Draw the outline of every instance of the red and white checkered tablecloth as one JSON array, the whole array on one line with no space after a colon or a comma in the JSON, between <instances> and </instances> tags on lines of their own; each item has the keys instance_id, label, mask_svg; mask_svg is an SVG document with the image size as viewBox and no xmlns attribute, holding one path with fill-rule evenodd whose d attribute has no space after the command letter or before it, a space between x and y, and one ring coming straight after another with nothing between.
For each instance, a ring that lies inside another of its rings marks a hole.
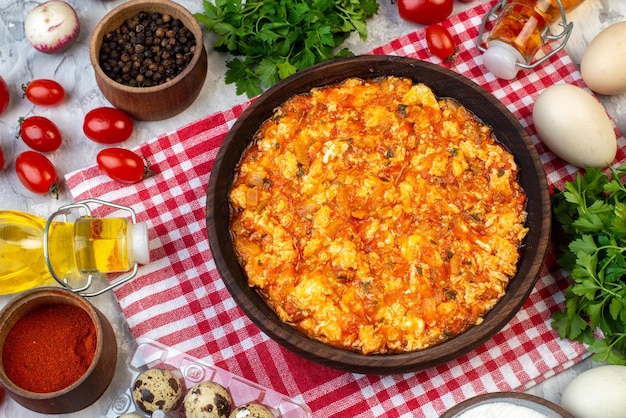
<instances>
[{"instance_id":1,"label":"red and white checkered tablecloth","mask_svg":"<svg viewBox=\"0 0 626 418\"><path fill-rule=\"evenodd\" d=\"M261 332L238 308L215 269L205 230L205 195L213 160L228 129L251 102L245 102L143 143L137 151L149 159L158 175L134 185L123 185L106 178L95 165L66 175L66 182L75 200L98 198L133 207L140 221L147 221L150 231L151 263L141 267L138 277L115 291L121 309L134 336L149 338L208 362L307 404L315 417L435 417L462 400L484 392L522 390L575 364L586 356L586 349L579 344L560 340L550 325L550 314L564 301L563 290L567 284L550 251L539 282L522 309L501 332L481 347L457 360L422 372L383 376L346 373L312 363L284 349ZM536 137L531 114L533 101L543 89L558 82L583 86L579 72L566 53L562 52L537 70L521 73L515 81L499 80L485 70L475 44L481 20L490 5L483 4L451 18L443 23L454 35L460 48L451 69L466 76L493 93L518 118L537 146L550 184L559 187L577 171L550 153ZM428 53L422 29L373 50L375 54L402 55L440 63ZM623 162L625 139L619 134L618 160Z\"/></svg>"}]
</instances>

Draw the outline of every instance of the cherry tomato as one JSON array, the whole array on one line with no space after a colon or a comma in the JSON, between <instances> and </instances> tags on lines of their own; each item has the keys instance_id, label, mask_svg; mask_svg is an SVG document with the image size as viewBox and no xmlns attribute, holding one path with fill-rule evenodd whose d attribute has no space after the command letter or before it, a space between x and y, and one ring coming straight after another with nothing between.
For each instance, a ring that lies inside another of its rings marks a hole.
<instances>
[{"instance_id":1,"label":"cherry tomato","mask_svg":"<svg viewBox=\"0 0 626 418\"><path fill-rule=\"evenodd\" d=\"M136 183L155 174L150 169L149 163L141 156L130 150L122 148L111 147L102 150L98 153L96 158L98 166L106 175L112 179L122 183L131 184Z\"/></svg>"},{"instance_id":2,"label":"cherry tomato","mask_svg":"<svg viewBox=\"0 0 626 418\"><path fill-rule=\"evenodd\" d=\"M440 22L446 19L452 13L454 2L454 0L398 0L399 15L404 19L418 24L427 25Z\"/></svg>"},{"instance_id":3,"label":"cherry tomato","mask_svg":"<svg viewBox=\"0 0 626 418\"><path fill-rule=\"evenodd\" d=\"M49 194L58 199L58 190L59 178L54 164L42 154L32 151L26 151L17 156L15 163L15 167L17 175L21 183L29 190L34 193L42 195Z\"/></svg>"},{"instance_id":4,"label":"cherry tomato","mask_svg":"<svg viewBox=\"0 0 626 418\"><path fill-rule=\"evenodd\" d=\"M457 50L456 44L452 36L448 30L439 24L434 24L427 27L425 33L427 44L430 51L433 55L447 61L451 60Z\"/></svg>"},{"instance_id":5,"label":"cherry tomato","mask_svg":"<svg viewBox=\"0 0 626 418\"><path fill-rule=\"evenodd\" d=\"M41 116L32 116L20 121L20 135L24 142L31 148L40 152L51 152L57 150L60 146L62 141L62 137L60 132L56 125L50 120Z\"/></svg>"},{"instance_id":6,"label":"cherry tomato","mask_svg":"<svg viewBox=\"0 0 626 418\"><path fill-rule=\"evenodd\" d=\"M31 102L37 105L48 106L56 105L63 101L65 94L64 88L56 81L47 79L38 79L32 81L26 85L22 85L25 97Z\"/></svg>"},{"instance_id":7,"label":"cherry tomato","mask_svg":"<svg viewBox=\"0 0 626 418\"><path fill-rule=\"evenodd\" d=\"M8 106L10 99L10 93L7 85L4 79L0 76L0 114L1 114L5 111Z\"/></svg>"},{"instance_id":8,"label":"cherry tomato","mask_svg":"<svg viewBox=\"0 0 626 418\"><path fill-rule=\"evenodd\" d=\"M1 171L4 167L4 162L5 164L4 157L4 156L2 148L0 148L0 169Z\"/></svg>"},{"instance_id":9,"label":"cherry tomato","mask_svg":"<svg viewBox=\"0 0 626 418\"><path fill-rule=\"evenodd\" d=\"M133 131L133 122L129 115L118 109L111 107L100 107L92 110L86 114L84 119L83 130L86 136L95 142L103 144L113 144L122 142L129 138Z\"/></svg>"}]
</instances>

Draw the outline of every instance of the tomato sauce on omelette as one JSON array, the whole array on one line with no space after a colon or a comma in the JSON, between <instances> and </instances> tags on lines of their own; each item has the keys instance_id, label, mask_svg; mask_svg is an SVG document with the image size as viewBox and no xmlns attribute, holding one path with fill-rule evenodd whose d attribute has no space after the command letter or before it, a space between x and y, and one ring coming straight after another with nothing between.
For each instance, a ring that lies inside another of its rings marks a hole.
<instances>
[{"instance_id":1,"label":"tomato sauce on omelette","mask_svg":"<svg viewBox=\"0 0 626 418\"><path fill-rule=\"evenodd\" d=\"M423 349L448 339L481 322L483 317L505 293L508 281L516 273L520 245L526 234L526 196L517 180L518 168L511 153L494 139L490 128L454 100L437 98L430 88L406 78L386 77L372 80L352 79L290 98L261 126L239 164L230 194L232 238L251 287L255 287L280 318L310 337L338 347L366 354L404 352Z\"/></svg>"}]
</instances>

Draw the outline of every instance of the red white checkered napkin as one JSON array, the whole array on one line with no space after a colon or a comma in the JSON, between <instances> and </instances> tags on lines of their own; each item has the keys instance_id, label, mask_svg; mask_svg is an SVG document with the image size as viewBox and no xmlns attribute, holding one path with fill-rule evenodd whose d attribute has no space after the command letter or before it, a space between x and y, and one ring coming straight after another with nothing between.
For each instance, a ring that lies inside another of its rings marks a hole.
<instances>
[{"instance_id":1,"label":"red white checkered napkin","mask_svg":"<svg viewBox=\"0 0 626 418\"><path fill-rule=\"evenodd\" d=\"M564 301L563 290L567 285L550 252L540 279L523 308L502 331L481 347L457 360L422 372L385 376L370 376L341 372L312 363L284 349L261 332L237 307L216 271L211 255L205 230L205 195L213 160L228 129L248 105L249 101L210 116L142 144L137 150L151 161L158 175L130 187L108 180L95 166L69 174L65 180L76 201L94 197L130 206L137 212L139 220L147 222L151 233L151 263L140 268L139 277L115 291L121 308L135 337L149 338L225 369L307 404L316 417L344 416L357 417L383 416L387 417L414 416L435 417L458 402L483 392L521 390L569 367L586 356L584 346L561 340L550 325L550 314ZM552 155L536 138L531 115L532 104L541 90L555 83L567 83L582 86L580 74L564 51L538 69L523 73L513 82L499 80L485 70L475 43L482 18L490 6L483 4L443 22L455 36L459 49L452 69L468 77L492 92L521 122L535 142L551 185L562 186L577 170ZM372 53L401 55L437 62L427 51L423 30L419 30L376 49ZM625 139L620 134L618 160L624 160Z\"/></svg>"}]
</instances>

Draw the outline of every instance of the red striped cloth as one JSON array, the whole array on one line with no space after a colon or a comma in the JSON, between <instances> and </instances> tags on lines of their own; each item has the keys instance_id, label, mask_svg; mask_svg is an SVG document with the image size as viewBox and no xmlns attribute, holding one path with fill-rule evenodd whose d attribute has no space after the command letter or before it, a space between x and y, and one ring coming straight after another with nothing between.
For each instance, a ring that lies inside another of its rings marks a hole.
<instances>
[{"instance_id":1,"label":"red striped cloth","mask_svg":"<svg viewBox=\"0 0 626 418\"><path fill-rule=\"evenodd\" d=\"M342 372L312 363L284 349L261 332L238 308L215 269L205 230L205 195L213 160L228 129L248 105L247 101L232 108L209 116L142 144L137 151L150 160L158 175L130 187L111 181L94 166L66 175L66 182L75 200L94 197L130 206L137 212L139 220L148 222L151 233L151 264L141 267L137 278L115 291L121 309L134 336L148 338L216 365L308 405L316 417L344 416L357 417L435 417L458 402L483 392L521 390L563 370L586 357L584 346L561 340L550 325L550 314L564 301L563 290L567 284L556 266L553 252L549 253L541 278L523 308L503 330L481 347L457 360L422 372L384 376L371 376ZM532 104L541 90L555 83L566 83L583 86L580 75L566 53L562 52L538 69L522 73L514 82L496 79L482 67L480 54L475 45L481 20L490 5L482 4L443 23L454 35L460 49L451 68L494 93L521 122L537 146L550 184L560 186L578 170L551 154L537 139L531 116ZM375 54L402 55L440 63L428 53L422 29L373 50ZM620 133L618 161L624 160L624 139Z\"/></svg>"}]
</instances>

